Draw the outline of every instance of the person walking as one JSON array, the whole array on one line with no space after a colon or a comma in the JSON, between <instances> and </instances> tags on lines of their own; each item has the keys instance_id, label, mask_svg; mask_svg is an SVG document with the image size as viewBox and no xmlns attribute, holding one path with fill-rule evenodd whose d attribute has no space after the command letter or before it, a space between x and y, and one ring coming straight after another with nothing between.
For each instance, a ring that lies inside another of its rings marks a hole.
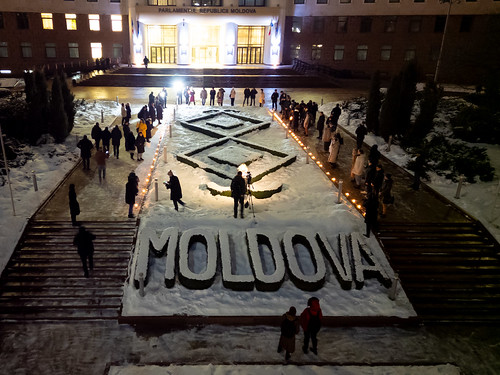
<instances>
[{"instance_id":1,"label":"person walking","mask_svg":"<svg viewBox=\"0 0 500 375\"><path fill-rule=\"evenodd\" d=\"M366 164L366 155L362 149L358 149L360 150L357 150L357 155L351 172L354 177L355 184L354 187L358 189L361 188L363 180L363 176L365 176L366 170L365 172Z\"/></svg>"},{"instance_id":2,"label":"person walking","mask_svg":"<svg viewBox=\"0 0 500 375\"><path fill-rule=\"evenodd\" d=\"M250 103L250 90L248 87L244 89L244 100L242 106L245 106L245 102L247 105L247 107Z\"/></svg>"},{"instance_id":3,"label":"person walking","mask_svg":"<svg viewBox=\"0 0 500 375\"><path fill-rule=\"evenodd\" d=\"M128 175L128 180L125 187L126 190L125 195L125 203L129 205L128 218L132 218L136 217L133 214L133 210L135 203L135 198L139 192L138 187L138 183L139 181L137 177L133 171Z\"/></svg>"},{"instance_id":4,"label":"person walking","mask_svg":"<svg viewBox=\"0 0 500 375\"><path fill-rule=\"evenodd\" d=\"M259 95L259 107L263 107L265 103L265 94L263 90L264 89L261 89Z\"/></svg>"},{"instance_id":5,"label":"person walking","mask_svg":"<svg viewBox=\"0 0 500 375\"><path fill-rule=\"evenodd\" d=\"M210 93L210 106L215 106L215 100L216 92L213 86L212 89L211 88L209 95Z\"/></svg>"},{"instance_id":6,"label":"person walking","mask_svg":"<svg viewBox=\"0 0 500 375\"><path fill-rule=\"evenodd\" d=\"M324 128L325 120L325 116L323 112L321 111L319 116L318 121L316 126L319 133L317 139L322 139L323 132Z\"/></svg>"},{"instance_id":7,"label":"person walking","mask_svg":"<svg viewBox=\"0 0 500 375\"><path fill-rule=\"evenodd\" d=\"M281 333L278 346L278 354L285 350L285 359L288 361L291 357L291 353L295 353L295 335L299 333L300 326L299 321L296 315L296 308L292 305L287 312L283 314L280 328Z\"/></svg>"},{"instance_id":8,"label":"person walking","mask_svg":"<svg viewBox=\"0 0 500 375\"><path fill-rule=\"evenodd\" d=\"M124 103L121 103L121 109L122 123L121 121L122 127L125 123L127 118L127 111Z\"/></svg>"},{"instance_id":9,"label":"person walking","mask_svg":"<svg viewBox=\"0 0 500 375\"><path fill-rule=\"evenodd\" d=\"M148 97L148 105L150 105L154 104L155 99L155 95L154 95L153 91L151 91Z\"/></svg>"},{"instance_id":10,"label":"person walking","mask_svg":"<svg viewBox=\"0 0 500 375\"><path fill-rule=\"evenodd\" d=\"M91 137L95 142L95 146L97 150L99 148L99 144L102 137L102 131L100 127L98 122L96 122L96 123L91 130Z\"/></svg>"},{"instance_id":11,"label":"person walking","mask_svg":"<svg viewBox=\"0 0 500 375\"><path fill-rule=\"evenodd\" d=\"M257 91L254 87L250 92L250 106L255 106L255 101L257 93Z\"/></svg>"},{"instance_id":12,"label":"person walking","mask_svg":"<svg viewBox=\"0 0 500 375\"><path fill-rule=\"evenodd\" d=\"M378 201L378 197L375 191L372 189L369 193L363 204L365 208L365 215L366 233L363 235L369 239L371 230L377 228L378 218L378 209L379 205Z\"/></svg>"},{"instance_id":13,"label":"person walking","mask_svg":"<svg viewBox=\"0 0 500 375\"><path fill-rule=\"evenodd\" d=\"M332 139L333 127L331 122L327 120L326 125L323 132L322 139L324 147L324 151L326 152L330 150L329 149Z\"/></svg>"},{"instance_id":14,"label":"person walking","mask_svg":"<svg viewBox=\"0 0 500 375\"><path fill-rule=\"evenodd\" d=\"M171 191L170 194L170 198L173 202L175 210L178 211L178 203L182 205L183 206L185 206L185 203L181 200L182 196L182 191L181 187L180 182L177 176L175 176L172 170L168 171L169 180L168 182L164 182L165 187Z\"/></svg>"},{"instance_id":15,"label":"person walking","mask_svg":"<svg viewBox=\"0 0 500 375\"><path fill-rule=\"evenodd\" d=\"M101 183L103 178L104 180L106 176L106 160L109 156L109 154L104 152L102 148L101 148L95 153L94 157L96 161L98 169L99 181Z\"/></svg>"},{"instance_id":16,"label":"person walking","mask_svg":"<svg viewBox=\"0 0 500 375\"><path fill-rule=\"evenodd\" d=\"M309 342L311 339L312 346L310 349L316 356L318 353L318 344L317 335L321 327L323 315L320 306L319 299L316 297L312 297L308 299L307 307L303 311L300 317L300 323L304 332L304 340L302 348L303 352L307 354L309 350Z\"/></svg>"},{"instance_id":17,"label":"person walking","mask_svg":"<svg viewBox=\"0 0 500 375\"><path fill-rule=\"evenodd\" d=\"M89 278L89 268L91 272L93 269L93 260L94 246L93 241L97 237L89 231L88 232L84 226L80 226L78 233L74 236L73 245L77 247L77 251L80 257L82 264L85 278ZM88 265L86 264L88 260Z\"/></svg>"},{"instance_id":18,"label":"person walking","mask_svg":"<svg viewBox=\"0 0 500 375\"><path fill-rule=\"evenodd\" d=\"M235 91L234 87L233 87L230 92L231 107L232 106L234 106L235 99L236 95L236 91Z\"/></svg>"},{"instance_id":19,"label":"person walking","mask_svg":"<svg viewBox=\"0 0 500 375\"><path fill-rule=\"evenodd\" d=\"M111 134L107 126L102 132L101 138L102 140L103 148L106 153L109 153L110 146Z\"/></svg>"},{"instance_id":20,"label":"person walking","mask_svg":"<svg viewBox=\"0 0 500 375\"><path fill-rule=\"evenodd\" d=\"M244 211L244 199L247 189L245 180L242 176L242 172L238 171L237 175L232 179L231 186L231 195L234 201L234 218L237 218L238 206L240 206L240 217L244 219L243 209Z\"/></svg>"},{"instance_id":21,"label":"person walking","mask_svg":"<svg viewBox=\"0 0 500 375\"><path fill-rule=\"evenodd\" d=\"M132 132L130 130L129 132L125 134L125 150L130 153L130 156L133 161L134 158L135 148L135 144L136 140Z\"/></svg>"},{"instance_id":22,"label":"person walking","mask_svg":"<svg viewBox=\"0 0 500 375\"><path fill-rule=\"evenodd\" d=\"M367 129L364 123L361 123L356 129L355 133L356 135L356 141L357 145L356 147L357 149L361 149L363 145L364 139L367 134Z\"/></svg>"},{"instance_id":23,"label":"person walking","mask_svg":"<svg viewBox=\"0 0 500 375\"><path fill-rule=\"evenodd\" d=\"M139 132L135 141L135 145L137 150L137 161L141 161L145 160L142 158L142 156L145 151L145 143L146 141L142 132Z\"/></svg>"},{"instance_id":24,"label":"person walking","mask_svg":"<svg viewBox=\"0 0 500 375\"><path fill-rule=\"evenodd\" d=\"M122 137L122 133L117 125L113 128L111 134L113 149L113 154L116 159L119 159L119 153L120 141Z\"/></svg>"},{"instance_id":25,"label":"person walking","mask_svg":"<svg viewBox=\"0 0 500 375\"><path fill-rule=\"evenodd\" d=\"M161 102L159 100L158 103L156 105L156 110L157 114L158 124L159 125L161 124L161 120L163 120L163 106Z\"/></svg>"},{"instance_id":26,"label":"person walking","mask_svg":"<svg viewBox=\"0 0 500 375\"><path fill-rule=\"evenodd\" d=\"M147 56L145 56L143 60L144 65L146 69L148 68L149 60Z\"/></svg>"},{"instance_id":27,"label":"person walking","mask_svg":"<svg viewBox=\"0 0 500 375\"><path fill-rule=\"evenodd\" d=\"M336 106L332 109L331 114L332 116L332 120L335 125L338 125L338 121L341 114L341 109L339 105L340 104L336 104Z\"/></svg>"},{"instance_id":28,"label":"person walking","mask_svg":"<svg viewBox=\"0 0 500 375\"><path fill-rule=\"evenodd\" d=\"M206 87L203 87L200 93L200 98L203 106L205 105L207 97L207 92L205 88Z\"/></svg>"},{"instance_id":29,"label":"person walking","mask_svg":"<svg viewBox=\"0 0 500 375\"><path fill-rule=\"evenodd\" d=\"M277 105L279 97L279 92L278 94L277 89L275 89L271 96L272 107L272 111L273 110L277 111Z\"/></svg>"},{"instance_id":30,"label":"person walking","mask_svg":"<svg viewBox=\"0 0 500 375\"><path fill-rule=\"evenodd\" d=\"M77 147L80 148L81 152L81 157L83 161L83 169L86 170L90 170L90 163L91 151L93 147L94 147L92 143L87 137L87 135L84 135L82 139L77 143Z\"/></svg>"},{"instance_id":31,"label":"person walking","mask_svg":"<svg viewBox=\"0 0 500 375\"><path fill-rule=\"evenodd\" d=\"M130 122L131 116L131 110L130 103L126 103L125 107L126 111L126 123L128 124Z\"/></svg>"},{"instance_id":32,"label":"person walking","mask_svg":"<svg viewBox=\"0 0 500 375\"><path fill-rule=\"evenodd\" d=\"M388 174L385 174L381 189L380 190L380 195L382 202L382 210L381 217L384 218L386 217L387 211L388 206L393 204L394 202L394 198L391 193L393 184L392 176L390 173L386 173Z\"/></svg>"},{"instance_id":33,"label":"person walking","mask_svg":"<svg viewBox=\"0 0 500 375\"><path fill-rule=\"evenodd\" d=\"M78 225L78 223L76 220L76 216L80 214L80 207L78 202L74 184L70 184L69 187L69 202L70 214L73 227Z\"/></svg>"}]
</instances>

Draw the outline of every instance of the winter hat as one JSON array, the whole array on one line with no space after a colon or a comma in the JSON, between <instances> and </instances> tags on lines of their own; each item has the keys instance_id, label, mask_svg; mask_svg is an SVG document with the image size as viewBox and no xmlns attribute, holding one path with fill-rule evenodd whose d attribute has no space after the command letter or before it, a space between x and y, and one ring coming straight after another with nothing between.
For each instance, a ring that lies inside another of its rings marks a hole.
<instances>
[{"instance_id":1,"label":"winter hat","mask_svg":"<svg viewBox=\"0 0 500 375\"><path fill-rule=\"evenodd\" d=\"M292 316L296 316L296 308L293 306L292 305L287 313Z\"/></svg>"}]
</instances>

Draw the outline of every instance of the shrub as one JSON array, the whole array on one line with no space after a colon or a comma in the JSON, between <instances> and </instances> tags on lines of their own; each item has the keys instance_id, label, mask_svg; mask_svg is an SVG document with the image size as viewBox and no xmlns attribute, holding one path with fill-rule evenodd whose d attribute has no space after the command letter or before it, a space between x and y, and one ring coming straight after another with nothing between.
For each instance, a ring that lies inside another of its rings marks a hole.
<instances>
[{"instance_id":1,"label":"shrub","mask_svg":"<svg viewBox=\"0 0 500 375\"><path fill-rule=\"evenodd\" d=\"M455 118L451 119L451 123L454 134L459 138L465 141L472 142L482 142L492 144L500 144L500 114L495 114L485 107L478 107L470 106L461 110Z\"/></svg>"}]
</instances>

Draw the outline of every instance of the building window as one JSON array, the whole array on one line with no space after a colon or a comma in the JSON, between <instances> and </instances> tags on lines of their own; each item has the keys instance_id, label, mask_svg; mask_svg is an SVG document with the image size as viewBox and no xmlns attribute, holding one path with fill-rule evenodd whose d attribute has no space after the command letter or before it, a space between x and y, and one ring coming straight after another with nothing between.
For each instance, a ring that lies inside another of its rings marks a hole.
<instances>
[{"instance_id":1,"label":"building window","mask_svg":"<svg viewBox=\"0 0 500 375\"><path fill-rule=\"evenodd\" d=\"M324 17L314 17L313 20L313 32L316 33L324 33L325 20Z\"/></svg>"},{"instance_id":2,"label":"building window","mask_svg":"<svg viewBox=\"0 0 500 375\"><path fill-rule=\"evenodd\" d=\"M475 2L478 0L466 0L466 2Z\"/></svg>"},{"instance_id":3,"label":"building window","mask_svg":"<svg viewBox=\"0 0 500 375\"><path fill-rule=\"evenodd\" d=\"M365 61L367 60L368 46L366 45L358 45L357 50L357 60L360 61Z\"/></svg>"},{"instance_id":4,"label":"building window","mask_svg":"<svg viewBox=\"0 0 500 375\"><path fill-rule=\"evenodd\" d=\"M375 3L375 0L364 0L364 3Z\"/></svg>"},{"instance_id":5,"label":"building window","mask_svg":"<svg viewBox=\"0 0 500 375\"><path fill-rule=\"evenodd\" d=\"M370 17L362 17L361 19L360 28L360 32L362 33L366 33L371 32L372 20L372 18Z\"/></svg>"},{"instance_id":6,"label":"building window","mask_svg":"<svg viewBox=\"0 0 500 375\"><path fill-rule=\"evenodd\" d=\"M305 4L305 0L294 0L294 4Z\"/></svg>"},{"instance_id":7,"label":"building window","mask_svg":"<svg viewBox=\"0 0 500 375\"><path fill-rule=\"evenodd\" d=\"M471 30L474 16L470 15L463 15L462 18L459 31L462 32L470 32Z\"/></svg>"},{"instance_id":8,"label":"building window","mask_svg":"<svg viewBox=\"0 0 500 375\"><path fill-rule=\"evenodd\" d=\"M344 59L344 45L335 45L334 48L334 61L340 61Z\"/></svg>"},{"instance_id":9,"label":"building window","mask_svg":"<svg viewBox=\"0 0 500 375\"><path fill-rule=\"evenodd\" d=\"M26 42L22 42L24 43L21 43L21 54L23 58L31 58L32 56L32 48L31 43Z\"/></svg>"},{"instance_id":10,"label":"building window","mask_svg":"<svg viewBox=\"0 0 500 375\"><path fill-rule=\"evenodd\" d=\"M120 15L111 15L111 23L112 31L115 32L121 32L122 30L122 16Z\"/></svg>"},{"instance_id":11,"label":"building window","mask_svg":"<svg viewBox=\"0 0 500 375\"><path fill-rule=\"evenodd\" d=\"M195 7L206 6L222 6L222 0L192 0L191 2L191 6L197 6Z\"/></svg>"},{"instance_id":12,"label":"building window","mask_svg":"<svg viewBox=\"0 0 500 375\"><path fill-rule=\"evenodd\" d=\"M321 44L317 44L319 45L314 44L313 46L312 44L312 53L311 58L313 61L317 61L321 59L321 54L323 45Z\"/></svg>"},{"instance_id":13,"label":"building window","mask_svg":"<svg viewBox=\"0 0 500 375\"><path fill-rule=\"evenodd\" d=\"M441 15L437 15L435 19L434 32L437 33L443 33L444 31L445 26L446 22L446 16Z\"/></svg>"},{"instance_id":14,"label":"building window","mask_svg":"<svg viewBox=\"0 0 500 375\"><path fill-rule=\"evenodd\" d=\"M49 58L55 58L56 56L56 44L54 43L45 43L45 47L46 57Z\"/></svg>"},{"instance_id":15,"label":"building window","mask_svg":"<svg viewBox=\"0 0 500 375\"><path fill-rule=\"evenodd\" d=\"M389 0L389 3L400 3L400 0Z\"/></svg>"},{"instance_id":16,"label":"building window","mask_svg":"<svg viewBox=\"0 0 500 375\"><path fill-rule=\"evenodd\" d=\"M8 56L8 43L6 42L0 42L0 58L7 58Z\"/></svg>"},{"instance_id":17,"label":"building window","mask_svg":"<svg viewBox=\"0 0 500 375\"><path fill-rule=\"evenodd\" d=\"M348 19L348 17L338 17L337 30L338 33L347 33Z\"/></svg>"},{"instance_id":18,"label":"building window","mask_svg":"<svg viewBox=\"0 0 500 375\"><path fill-rule=\"evenodd\" d=\"M264 7L265 5L265 0L239 0L239 6L258 7Z\"/></svg>"},{"instance_id":19,"label":"building window","mask_svg":"<svg viewBox=\"0 0 500 375\"><path fill-rule=\"evenodd\" d=\"M424 0L414 0L414 3L423 3L426 1Z\"/></svg>"},{"instance_id":20,"label":"building window","mask_svg":"<svg viewBox=\"0 0 500 375\"><path fill-rule=\"evenodd\" d=\"M77 30L76 15L77 14L65 14L66 24L67 30Z\"/></svg>"},{"instance_id":21,"label":"building window","mask_svg":"<svg viewBox=\"0 0 500 375\"><path fill-rule=\"evenodd\" d=\"M102 43L100 43L94 42L96 43L91 43L91 55L93 59L100 58L102 58Z\"/></svg>"},{"instance_id":22,"label":"building window","mask_svg":"<svg viewBox=\"0 0 500 375\"><path fill-rule=\"evenodd\" d=\"M416 57L416 47L414 46L410 46L405 50L404 61L410 61L415 59Z\"/></svg>"},{"instance_id":23,"label":"building window","mask_svg":"<svg viewBox=\"0 0 500 375\"><path fill-rule=\"evenodd\" d=\"M29 22L27 13L23 12L24 13L16 13L16 16L18 29L28 29L29 27Z\"/></svg>"},{"instance_id":24,"label":"building window","mask_svg":"<svg viewBox=\"0 0 500 375\"><path fill-rule=\"evenodd\" d=\"M292 32L295 33L300 33L302 29L302 17L293 17L292 22Z\"/></svg>"},{"instance_id":25,"label":"building window","mask_svg":"<svg viewBox=\"0 0 500 375\"><path fill-rule=\"evenodd\" d=\"M53 30L53 17L52 13L41 13L42 23L43 30L44 29Z\"/></svg>"},{"instance_id":26,"label":"building window","mask_svg":"<svg viewBox=\"0 0 500 375\"><path fill-rule=\"evenodd\" d=\"M328 0L317 0L317 4L328 4Z\"/></svg>"},{"instance_id":27,"label":"building window","mask_svg":"<svg viewBox=\"0 0 500 375\"><path fill-rule=\"evenodd\" d=\"M384 32L388 33L392 33L395 32L396 28L397 16L389 16L391 17L387 17L384 22Z\"/></svg>"},{"instance_id":28,"label":"building window","mask_svg":"<svg viewBox=\"0 0 500 375\"><path fill-rule=\"evenodd\" d=\"M110 0L110 3L120 3L121 0Z\"/></svg>"},{"instance_id":29,"label":"building window","mask_svg":"<svg viewBox=\"0 0 500 375\"><path fill-rule=\"evenodd\" d=\"M346 4L351 3L351 0L340 0L341 5L342 4Z\"/></svg>"},{"instance_id":30,"label":"building window","mask_svg":"<svg viewBox=\"0 0 500 375\"><path fill-rule=\"evenodd\" d=\"M0 12L0 29L3 29L4 27L4 19L3 14L4 13Z\"/></svg>"},{"instance_id":31,"label":"building window","mask_svg":"<svg viewBox=\"0 0 500 375\"><path fill-rule=\"evenodd\" d=\"M419 16L414 16L416 17L411 17L409 25L409 31L412 32L420 32L421 30L422 18Z\"/></svg>"},{"instance_id":32,"label":"building window","mask_svg":"<svg viewBox=\"0 0 500 375\"><path fill-rule=\"evenodd\" d=\"M296 59L300 58L300 45L295 44L291 44L290 47L290 55L292 59Z\"/></svg>"},{"instance_id":33,"label":"building window","mask_svg":"<svg viewBox=\"0 0 500 375\"><path fill-rule=\"evenodd\" d=\"M87 0L87 2L98 2L98 0Z\"/></svg>"},{"instance_id":34,"label":"building window","mask_svg":"<svg viewBox=\"0 0 500 375\"><path fill-rule=\"evenodd\" d=\"M148 5L153 6L159 6L157 5L164 6L176 6L176 0L148 0Z\"/></svg>"},{"instance_id":35,"label":"building window","mask_svg":"<svg viewBox=\"0 0 500 375\"><path fill-rule=\"evenodd\" d=\"M89 21L89 29L92 31L100 31L100 16L97 14L90 14L88 15Z\"/></svg>"},{"instance_id":36,"label":"building window","mask_svg":"<svg viewBox=\"0 0 500 375\"><path fill-rule=\"evenodd\" d=\"M435 46L431 46L430 53L429 52L429 57L430 61L435 62L437 61L439 57L440 47Z\"/></svg>"},{"instance_id":37,"label":"building window","mask_svg":"<svg viewBox=\"0 0 500 375\"><path fill-rule=\"evenodd\" d=\"M380 61L389 61L391 56L392 46L389 45L385 45L381 47Z\"/></svg>"},{"instance_id":38,"label":"building window","mask_svg":"<svg viewBox=\"0 0 500 375\"><path fill-rule=\"evenodd\" d=\"M69 57L72 58L79 58L79 50L78 43L68 43L69 53Z\"/></svg>"},{"instance_id":39,"label":"building window","mask_svg":"<svg viewBox=\"0 0 500 375\"><path fill-rule=\"evenodd\" d=\"M117 59L121 59L123 55L123 51L122 44L113 44L113 57Z\"/></svg>"}]
</instances>

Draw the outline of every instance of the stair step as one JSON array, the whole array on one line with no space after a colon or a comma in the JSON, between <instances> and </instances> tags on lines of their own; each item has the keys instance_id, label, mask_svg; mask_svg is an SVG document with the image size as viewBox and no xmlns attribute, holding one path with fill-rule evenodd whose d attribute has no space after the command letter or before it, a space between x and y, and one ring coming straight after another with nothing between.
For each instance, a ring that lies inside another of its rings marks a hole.
<instances>
[{"instance_id":1,"label":"stair step","mask_svg":"<svg viewBox=\"0 0 500 375\"><path fill-rule=\"evenodd\" d=\"M12 320L16 321L35 320L91 320L114 319L118 318L119 314L119 309L114 307L112 308L103 308L96 310L89 310L79 309L68 311L68 309L59 309L55 308L49 309L37 308L33 308L28 311L19 312L15 311L9 312L0 312L0 320Z\"/></svg>"},{"instance_id":2,"label":"stair step","mask_svg":"<svg viewBox=\"0 0 500 375\"><path fill-rule=\"evenodd\" d=\"M107 297L116 297L121 298L123 294L121 290L117 287L111 288L93 288L61 287L24 287L20 288L8 287L6 288L2 288L1 297L30 297L38 299L39 298L68 297L78 297L82 298L87 297L94 297L98 298Z\"/></svg>"},{"instance_id":3,"label":"stair step","mask_svg":"<svg viewBox=\"0 0 500 375\"><path fill-rule=\"evenodd\" d=\"M121 297L85 298L50 297L40 298L10 297L0 297L0 313L12 308L18 308L22 310L26 308L40 307L45 308L68 308L79 309L83 307L90 310L91 309L119 307L121 303Z\"/></svg>"},{"instance_id":4,"label":"stair step","mask_svg":"<svg viewBox=\"0 0 500 375\"><path fill-rule=\"evenodd\" d=\"M28 281L48 279L59 278L77 278L79 279L83 277L83 271L81 267L80 268L74 267L76 268L67 268L62 270L56 269L51 272L50 277L44 272L37 272L37 270L26 271L26 270L10 270L3 271L6 275L14 280L21 281L23 280ZM92 278L124 278L127 274L127 269L119 269L119 270L108 268L101 268L95 267Z\"/></svg>"},{"instance_id":5,"label":"stair step","mask_svg":"<svg viewBox=\"0 0 500 375\"><path fill-rule=\"evenodd\" d=\"M120 289L124 286L124 281L123 277L109 277L103 276L99 278L84 278L84 276L67 278L28 278L9 276L8 279L2 281L1 290L12 289L22 290L25 288L29 289L33 288L56 287L56 288L73 287L77 288L86 287L92 288L95 287L102 287L109 288L113 287Z\"/></svg>"},{"instance_id":6,"label":"stair step","mask_svg":"<svg viewBox=\"0 0 500 375\"><path fill-rule=\"evenodd\" d=\"M468 266L455 265L451 266L445 266L438 264L399 264L395 266L400 272L404 272L404 270L417 271L425 271L425 277L429 277L435 274L446 274L455 274L459 276L464 275L498 275L500 278L500 264L490 265L483 265L474 267Z\"/></svg>"},{"instance_id":7,"label":"stair step","mask_svg":"<svg viewBox=\"0 0 500 375\"><path fill-rule=\"evenodd\" d=\"M23 252L12 258L12 260L18 262L22 261L27 262L63 262L67 260L71 260L80 259L76 252L61 251L56 254L52 252L34 251L29 253ZM110 252L101 251L97 252L94 252L94 257L93 255L94 262L105 260L117 260L115 261L128 260L130 257L130 252Z\"/></svg>"}]
</instances>

